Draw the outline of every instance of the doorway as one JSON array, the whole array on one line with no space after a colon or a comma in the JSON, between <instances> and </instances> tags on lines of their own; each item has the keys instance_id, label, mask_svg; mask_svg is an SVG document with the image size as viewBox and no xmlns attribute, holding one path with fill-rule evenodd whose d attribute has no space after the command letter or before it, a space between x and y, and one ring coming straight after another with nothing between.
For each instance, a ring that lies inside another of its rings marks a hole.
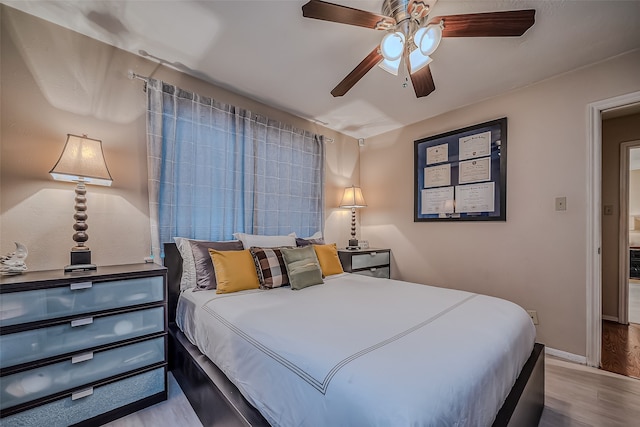
<instances>
[{"instance_id":1,"label":"doorway","mask_svg":"<svg viewBox=\"0 0 640 427\"><path fill-rule=\"evenodd\" d=\"M621 269L625 274L620 286L627 288L622 290L627 297L627 301L621 301L627 309L628 316L626 320L631 323L640 325L640 139L622 145L621 159L626 162L622 165L628 173L626 177L620 177L627 186L627 198L626 217L620 220L626 222L627 226L626 232L628 237L626 241L625 255L621 262Z\"/></svg>"},{"instance_id":2,"label":"doorway","mask_svg":"<svg viewBox=\"0 0 640 427\"><path fill-rule=\"evenodd\" d=\"M586 231L586 261L587 314L586 356L588 366L601 367L602 343L602 261L601 257L602 247L602 209L603 209L601 184L602 176L602 116L604 112L610 113L616 110L624 110L640 104L640 91L588 104L588 126L587 130L588 142L586 173L587 194Z\"/></svg>"},{"instance_id":3,"label":"doorway","mask_svg":"<svg viewBox=\"0 0 640 427\"><path fill-rule=\"evenodd\" d=\"M602 189L603 210L602 231L602 286L603 296L602 349L601 366L604 370L640 379L640 355L636 350L640 344L640 282L636 283L632 282L634 274L630 250L635 247L638 236L635 231L635 217L640 213L640 156L636 162L636 158L640 153L640 140L623 141L630 137L640 137L640 113L635 113L631 108L631 114L610 118L603 112ZM617 301L614 297L617 290Z\"/></svg>"}]
</instances>

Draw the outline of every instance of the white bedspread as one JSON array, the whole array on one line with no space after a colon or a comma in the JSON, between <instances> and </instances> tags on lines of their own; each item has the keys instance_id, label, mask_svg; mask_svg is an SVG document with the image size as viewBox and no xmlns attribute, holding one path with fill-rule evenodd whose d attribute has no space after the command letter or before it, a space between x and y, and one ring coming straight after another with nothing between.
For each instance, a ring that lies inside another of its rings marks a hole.
<instances>
[{"instance_id":1,"label":"white bedspread","mask_svg":"<svg viewBox=\"0 0 640 427\"><path fill-rule=\"evenodd\" d=\"M219 367L273 426L488 426L492 423L533 348L535 330L527 313L517 305L501 299L465 292L385 279L375 279L353 274L342 274L325 279L325 284L296 291L284 288L216 295L214 291L184 292L179 301L177 322L188 338Z\"/></svg>"}]
</instances>

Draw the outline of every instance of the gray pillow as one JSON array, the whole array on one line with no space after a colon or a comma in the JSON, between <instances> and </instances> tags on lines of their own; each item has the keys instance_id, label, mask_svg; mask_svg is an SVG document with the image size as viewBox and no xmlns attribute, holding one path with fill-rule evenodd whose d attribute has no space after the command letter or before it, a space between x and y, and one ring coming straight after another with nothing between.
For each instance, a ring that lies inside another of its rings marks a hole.
<instances>
[{"instance_id":1,"label":"gray pillow","mask_svg":"<svg viewBox=\"0 0 640 427\"><path fill-rule=\"evenodd\" d=\"M213 242L189 240L193 254L196 276L196 285L193 291L216 289L217 286L213 263L210 255L208 251L209 248L221 251L239 251L244 249L243 245L241 241L223 241Z\"/></svg>"},{"instance_id":2,"label":"gray pillow","mask_svg":"<svg viewBox=\"0 0 640 427\"><path fill-rule=\"evenodd\" d=\"M308 246L297 248L280 248L281 252L286 265L290 284L293 290L299 290L310 286L324 283L322 277L322 272L313 246Z\"/></svg>"},{"instance_id":3,"label":"gray pillow","mask_svg":"<svg viewBox=\"0 0 640 427\"><path fill-rule=\"evenodd\" d=\"M296 245L299 247L303 247L312 245L316 244L323 245L325 244L325 240L322 238L296 238Z\"/></svg>"}]
</instances>

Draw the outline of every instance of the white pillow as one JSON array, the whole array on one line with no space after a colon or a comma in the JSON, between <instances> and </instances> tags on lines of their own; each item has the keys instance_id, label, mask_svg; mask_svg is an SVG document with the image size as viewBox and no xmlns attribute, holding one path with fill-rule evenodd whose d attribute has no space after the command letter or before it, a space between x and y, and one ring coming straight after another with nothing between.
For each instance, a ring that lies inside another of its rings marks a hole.
<instances>
[{"instance_id":1,"label":"white pillow","mask_svg":"<svg viewBox=\"0 0 640 427\"><path fill-rule=\"evenodd\" d=\"M174 237L174 240L181 255L183 260L182 273L180 284L180 291L191 288L196 286L196 270L195 263L189 239L181 237Z\"/></svg>"},{"instance_id":2,"label":"white pillow","mask_svg":"<svg viewBox=\"0 0 640 427\"><path fill-rule=\"evenodd\" d=\"M261 247L265 248L287 246L296 247L296 234L294 233L284 236L268 236L239 233L234 233L233 236L242 242L245 249L249 249L251 247Z\"/></svg>"},{"instance_id":3,"label":"white pillow","mask_svg":"<svg viewBox=\"0 0 640 427\"><path fill-rule=\"evenodd\" d=\"M319 239L323 238L323 236L321 231L318 231L312 235L308 237L304 238L305 240L314 239Z\"/></svg>"}]
</instances>

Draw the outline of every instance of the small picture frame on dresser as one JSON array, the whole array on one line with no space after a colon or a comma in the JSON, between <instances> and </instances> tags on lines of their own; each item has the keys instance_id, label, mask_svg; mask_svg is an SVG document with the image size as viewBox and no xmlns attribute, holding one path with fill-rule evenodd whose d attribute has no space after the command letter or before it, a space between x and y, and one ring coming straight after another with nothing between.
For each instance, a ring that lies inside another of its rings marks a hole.
<instances>
[{"instance_id":1,"label":"small picture frame on dresser","mask_svg":"<svg viewBox=\"0 0 640 427\"><path fill-rule=\"evenodd\" d=\"M368 240L359 240L359 245L361 249L369 249L369 244Z\"/></svg>"}]
</instances>

